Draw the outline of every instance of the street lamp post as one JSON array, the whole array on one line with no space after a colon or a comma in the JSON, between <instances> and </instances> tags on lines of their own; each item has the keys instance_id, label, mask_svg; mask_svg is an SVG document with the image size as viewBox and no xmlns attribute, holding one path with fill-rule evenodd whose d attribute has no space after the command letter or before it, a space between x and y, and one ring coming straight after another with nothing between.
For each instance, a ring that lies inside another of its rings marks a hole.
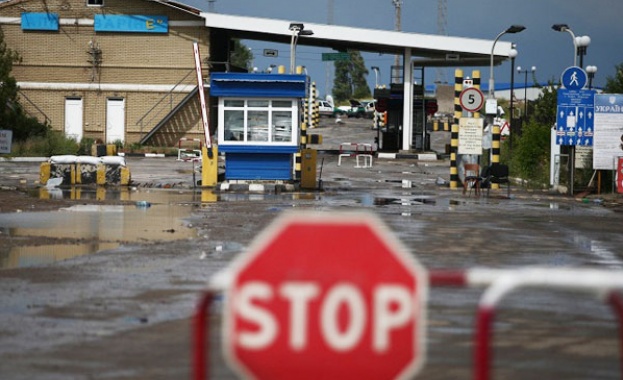
<instances>
[{"instance_id":1,"label":"street lamp post","mask_svg":"<svg viewBox=\"0 0 623 380\"><path fill-rule=\"evenodd\" d=\"M379 78L379 74L380 68L376 66L372 66L371 68L375 73L375 88L378 88Z\"/></svg>"},{"instance_id":2,"label":"street lamp post","mask_svg":"<svg viewBox=\"0 0 623 380\"><path fill-rule=\"evenodd\" d=\"M595 74L597 71L597 66L592 65L588 65L586 68L587 73L588 77L588 88L591 89L592 89L592 85Z\"/></svg>"},{"instance_id":3,"label":"street lamp post","mask_svg":"<svg viewBox=\"0 0 623 380\"><path fill-rule=\"evenodd\" d=\"M289 29L292 33L290 45L290 74L294 73L295 69L295 64L296 46L299 36L308 36L313 35L313 31L304 29L304 24L300 23L290 23Z\"/></svg>"},{"instance_id":4,"label":"street lamp post","mask_svg":"<svg viewBox=\"0 0 623 380\"><path fill-rule=\"evenodd\" d=\"M497 35L493 43L491 51L490 60L490 70L489 85L488 98L493 100L494 96L494 75L493 71L494 61L494 52L495 46L498 40L505 34L511 34L518 33L524 30L526 28L521 25L513 25L508 28Z\"/></svg>"},{"instance_id":5,"label":"street lamp post","mask_svg":"<svg viewBox=\"0 0 623 380\"><path fill-rule=\"evenodd\" d=\"M554 24L552 27L553 30L561 32L565 32L569 33L572 37L573 38L574 50L574 66L578 66L577 65L578 47L575 34L574 33L568 26L567 24Z\"/></svg>"},{"instance_id":6,"label":"street lamp post","mask_svg":"<svg viewBox=\"0 0 623 380\"><path fill-rule=\"evenodd\" d=\"M519 52L513 47L509 53L511 60L511 72L510 95L510 121L509 148L512 152L513 141L514 127L514 81L515 83L514 76L514 69L515 59Z\"/></svg>"},{"instance_id":7,"label":"street lamp post","mask_svg":"<svg viewBox=\"0 0 623 380\"><path fill-rule=\"evenodd\" d=\"M524 80L524 114L522 120L522 129L523 127L523 121L527 119L528 113L528 109L527 88L527 76L529 72L533 73L536 71L536 67L532 66L530 70L526 69L522 69L520 65L517 68L518 75L523 73L525 77Z\"/></svg>"}]
</instances>

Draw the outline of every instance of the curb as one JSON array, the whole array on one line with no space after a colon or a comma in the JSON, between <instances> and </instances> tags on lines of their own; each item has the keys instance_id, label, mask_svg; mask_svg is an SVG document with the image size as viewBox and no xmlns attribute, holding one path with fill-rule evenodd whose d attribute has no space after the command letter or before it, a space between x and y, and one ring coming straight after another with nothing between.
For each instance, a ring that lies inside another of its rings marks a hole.
<instances>
[{"instance_id":1,"label":"curb","mask_svg":"<svg viewBox=\"0 0 623 380\"><path fill-rule=\"evenodd\" d=\"M49 157L16 157L12 158L0 157L0 161L3 162L44 162L48 161Z\"/></svg>"},{"instance_id":2,"label":"curb","mask_svg":"<svg viewBox=\"0 0 623 380\"><path fill-rule=\"evenodd\" d=\"M218 186L219 191L224 192L251 193L278 193L299 191L295 184L285 183L255 183L233 182L221 182Z\"/></svg>"},{"instance_id":3,"label":"curb","mask_svg":"<svg viewBox=\"0 0 623 380\"><path fill-rule=\"evenodd\" d=\"M385 153L379 152L377 155L377 159L414 159L424 161L438 161L438 156L434 153L419 153L421 154L413 153Z\"/></svg>"}]
</instances>

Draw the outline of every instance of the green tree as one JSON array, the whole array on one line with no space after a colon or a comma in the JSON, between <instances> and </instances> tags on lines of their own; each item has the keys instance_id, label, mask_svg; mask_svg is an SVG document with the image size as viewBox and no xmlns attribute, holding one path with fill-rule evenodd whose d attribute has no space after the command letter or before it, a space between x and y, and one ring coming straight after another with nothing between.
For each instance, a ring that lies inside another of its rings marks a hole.
<instances>
[{"instance_id":1,"label":"green tree","mask_svg":"<svg viewBox=\"0 0 623 380\"><path fill-rule=\"evenodd\" d=\"M506 140L506 146L502 151L502 161L507 162L514 176L522 178L529 187L541 188L549 184L550 139L551 135L551 128L555 125L556 119L557 97L557 85L550 81L547 86L542 88L542 92L537 99L529 103L529 119L524 122L521 132L514 134L512 152Z\"/></svg>"},{"instance_id":2,"label":"green tree","mask_svg":"<svg viewBox=\"0 0 623 380\"><path fill-rule=\"evenodd\" d=\"M556 123L557 101L557 87L554 83L550 81L547 86L542 88L542 92L539 97L539 98L532 102L532 106L529 115L530 119L534 121L535 123L551 127ZM528 105L530 106L530 101Z\"/></svg>"},{"instance_id":3,"label":"green tree","mask_svg":"<svg viewBox=\"0 0 623 380\"><path fill-rule=\"evenodd\" d=\"M233 49L231 53L230 59L230 63L234 66L241 68L247 69L249 71L253 70L252 63L254 58L253 54L250 49L239 40L237 39L232 40L233 45Z\"/></svg>"},{"instance_id":4,"label":"green tree","mask_svg":"<svg viewBox=\"0 0 623 380\"><path fill-rule=\"evenodd\" d=\"M18 87L15 78L11 75L13 64L20 61L19 54L9 48L4 40L4 34L0 28L0 129L13 130L13 139L16 141L23 141L33 136L43 136L48 132L49 128L45 125L38 122L35 118L28 116L22 107L18 102Z\"/></svg>"},{"instance_id":5,"label":"green tree","mask_svg":"<svg viewBox=\"0 0 623 380\"><path fill-rule=\"evenodd\" d=\"M19 55L15 52L8 48L4 40L4 35L2 30L0 28L0 117L0 128L5 129L9 126L13 115L15 112L14 108L17 101L17 96L18 92L16 80L11 75L12 68L14 63L19 61Z\"/></svg>"},{"instance_id":6,"label":"green tree","mask_svg":"<svg viewBox=\"0 0 623 380\"><path fill-rule=\"evenodd\" d=\"M607 77L606 84L604 88L604 92L609 93L623 93L623 63L622 63L615 66L616 73L615 73L614 77Z\"/></svg>"},{"instance_id":7,"label":"green tree","mask_svg":"<svg viewBox=\"0 0 623 380\"><path fill-rule=\"evenodd\" d=\"M350 60L346 61L335 61L335 75L333 89L333 96L336 102L342 102L352 98L359 99L371 98L371 92L367 82L366 77L369 73L365 65L364 60L359 51L349 51Z\"/></svg>"},{"instance_id":8,"label":"green tree","mask_svg":"<svg viewBox=\"0 0 623 380\"><path fill-rule=\"evenodd\" d=\"M532 187L541 187L549 182L549 160L550 138L551 125L541 124L531 118L529 122L524 125L521 136L514 142L511 161L511 169L514 174L523 179Z\"/></svg>"}]
</instances>

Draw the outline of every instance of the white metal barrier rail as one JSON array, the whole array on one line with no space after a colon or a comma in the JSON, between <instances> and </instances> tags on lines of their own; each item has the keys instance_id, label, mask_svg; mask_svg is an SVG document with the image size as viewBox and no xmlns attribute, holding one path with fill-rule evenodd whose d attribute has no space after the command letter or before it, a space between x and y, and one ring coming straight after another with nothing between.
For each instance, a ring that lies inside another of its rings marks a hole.
<instances>
[{"instance_id":1,"label":"white metal barrier rail","mask_svg":"<svg viewBox=\"0 0 623 380\"><path fill-rule=\"evenodd\" d=\"M619 321L619 350L621 366L621 375L623 380L623 299L617 291L623 290L623 272L591 269L567 269L529 268L502 270L478 268L461 271L430 271L429 276L430 286L487 287L478 304L474 350L474 380L487 380L491 378L491 370L492 354L491 345L495 312L496 305L507 295L516 290L528 287L579 291L591 293L611 306Z\"/></svg>"},{"instance_id":2,"label":"white metal barrier rail","mask_svg":"<svg viewBox=\"0 0 623 380\"><path fill-rule=\"evenodd\" d=\"M202 157L202 147L203 145L201 139L180 138L178 141L178 156L177 161L201 161ZM198 149L194 148L182 148L182 143L187 141L191 141L198 145Z\"/></svg>"},{"instance_id":3,"label":"white metal barrier rail","mask_svg":"<svg viewBox=\"0 0 623 380\"><path fill-rule=\"evenodd\" d=\"M366 143L354 143L346 142L339 145L338 166L342 166L341 165L342 158L351 157L355 157L356 161L356 168L361 168L372 167L373 161L373 148L372 144ZM360 164L360 157L363 158L363 165Z\"/></svg>"},{"instance_id":4,"label":"white metal barrier rail","mask_svg":"<svg viewBox=\"0 0 623 380\"><path fill-rule=\"evenodd\" d=\"M499 269L475 268L464 270L434 270L428 272L429 285L437 287L473 287L486 288L478 304L474 341L474 380L490 380L492 356L491 350L492 332L496 306L502 299L513 291L526 287L578 291L592 293L599 299L611 306L618 319L619 325L619 334L621 374L623 380L623 297L617 291L623 291L623 271L617 271L590 269L563 269L541 268ZM193 322L193 380L205 379L209 372L207 359L209 354L207 344L209 330L207 323L209 316L209 308L216 293L228 288L231 278L226 270L216 276L209 290L204 293L200 299Z\"/></svg>"}]
</instances>

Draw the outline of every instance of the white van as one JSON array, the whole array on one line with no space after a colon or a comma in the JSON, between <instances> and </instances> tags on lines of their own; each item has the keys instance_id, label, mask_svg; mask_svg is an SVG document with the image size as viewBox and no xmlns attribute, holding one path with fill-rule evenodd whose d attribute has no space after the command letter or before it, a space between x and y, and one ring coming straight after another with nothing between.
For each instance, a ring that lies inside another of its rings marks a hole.
<instances>
[{"instance_id":1,"label":"white van","mask_svg":"<svg viewBox=\"0 0 623 380\"><path fill-rule=\"evenodd\" d=\"M334 117L335 115L334 109L332 105L328 101L324 101L320 100L322 101L318 101L318 107L320 116L330 117Z\"/></svg>"}]
</instances>

